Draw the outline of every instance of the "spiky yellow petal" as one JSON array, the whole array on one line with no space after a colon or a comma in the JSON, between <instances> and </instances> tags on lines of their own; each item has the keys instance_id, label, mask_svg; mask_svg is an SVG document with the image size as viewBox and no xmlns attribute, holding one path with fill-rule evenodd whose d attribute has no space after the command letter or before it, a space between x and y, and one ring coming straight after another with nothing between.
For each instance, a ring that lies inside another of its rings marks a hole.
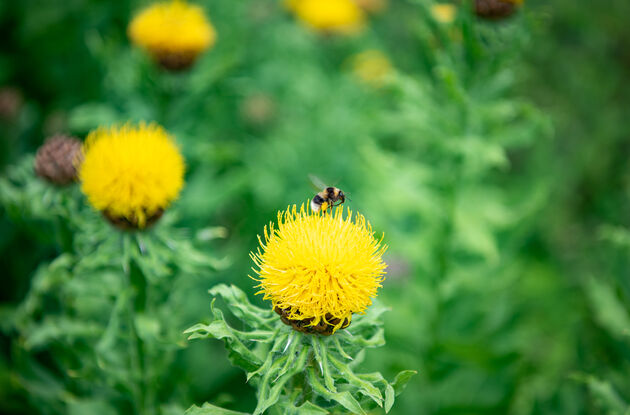
<instances>
[{"instance_id":1,"label":"spiky yellow petal","mask_svg":"<svg viewBox=\"0 0 630 415\"><path fill-rule=\"evenodd\" d=\"M299 19L308 26L318 31L340 33L352 33L358 31L363 27L365 19L365 15L362 9L352 0L287 0L286 3L288 7L296 16Z\"/></svg>"},{"instance_id":2,"label":"spiky yellow petal","mask_svg":"<svg viewBox=\"0 0 630 415\"><path fill-rule=\"evenodd\" d=\"M255 270L264 299L271 300L274 308L282 309L289 319L302 320L312 319L308 325L315 326L322 322L328 323L332 320L339 319L335 329L339 328L345 319L350 320L352 313L363 313L372 302L383 279L386 265L382 259L386 246L374 237L371 226L361 214L353 215L349 209L344 217L344 208L336 208L332 214L326 211L314 213L302 205L299 211L295 205L278 213L277 225L272 224L264 229L264 238L259 237L261 249L251 255L258 269Z\"/></svg>"},{"instance_id":3,"label":"spiky yellow petal","mask_svg":"<svg viewBox=\"0 0 630 415\"><path fill-rule=\"evenodd\" d=\"M212 25L205 16L203 10L198 6L192 5L182 0L172 0L174 1L156 3L140 11L133 19L127 29L132 42L147 50L153 55L158 56L168 53L181 54L189 54L195 56L213 45L216 39L216 33Z\"/></svg>"},{"instance_id":4,"label":"spiky yellow petal","mask_svg":"<svg viewBox=\"0 0 630 415\"><path fill-rule=\"evenodd\" d=\"M160 125L140 123L137 127L130 124L118 127L96 129L89 134L84 145L84 160L80 166L79 177L81 184L81 189L92 206L114 218L124 218L137 223L138 227L143 228L148 217L164 209L177 198L183 186L184 161L172 137Z\"/></svg>"}]
</instances>

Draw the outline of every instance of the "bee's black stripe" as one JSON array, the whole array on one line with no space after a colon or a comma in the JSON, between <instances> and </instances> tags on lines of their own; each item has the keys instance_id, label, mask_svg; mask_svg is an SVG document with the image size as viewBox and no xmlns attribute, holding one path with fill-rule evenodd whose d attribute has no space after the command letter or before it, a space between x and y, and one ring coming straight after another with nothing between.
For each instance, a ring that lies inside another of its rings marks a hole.
<instances>
[{"instance_id":1,"label":"bee's black stripe","mask_svg":"<svg viewBox=\"0 0 630 415\"><path fill-rule=\"evenodd\" d=\"M323 197L318 194L316 194L313 199L313 202L318 205L321 205L325 201Z\"/></svg>"}]
</instances>

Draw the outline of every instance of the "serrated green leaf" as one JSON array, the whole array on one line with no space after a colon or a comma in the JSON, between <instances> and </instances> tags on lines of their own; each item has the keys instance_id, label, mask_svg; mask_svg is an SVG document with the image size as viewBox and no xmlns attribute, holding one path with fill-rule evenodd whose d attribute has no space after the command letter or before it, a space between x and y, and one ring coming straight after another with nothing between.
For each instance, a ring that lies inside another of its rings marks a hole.
<instances>
[{"instance_id":1,"label":"serrated green leaf","mask_svg":"<svg viewBox=\"0 0 630 415\"><path fill-rule=\"evenodd\" d=\"M244 292L234 285L228 286L224 284L220 284L208 291L212 296L221 296L230 307L232 313L247 324L253 327L268 326L270 321L275 321L276 319L272 311L263 309L252 305ZM269 317L274 317L273 320Z\"/></svg>"},{"instance_id":2,"label":"serrated green leaf","mask_svg":"<svg viewBox=\"0 0 630 415\"><path fill-rule=\"evenodd\" d=\"M246 370L251 371L256 369L263 363L261 359L246 347L237 335L237 331L230 328L223 318L222 314L219 311L220 320L216 320L207 325L198 324L186 330L184 333L189 335L188 339L206 338L210 337L224 340L233 364Z\"/></svg>"},{"instance_id":3,"label":"serrated green leaf","mask_svg":"<svg viewBox=\"0 0 630 415\"><path fill-rule=\"evenodd\" d=\"M382 407L383 405L383 398L380 390L371 383L358 377L347 364L339 361L332 356L330 356L330 361L338 371L341 377L356 387L357 387L359 392L371 398L378 405Z\"/></svg>"},{"instance_id":4,"label":"serrated green leaf","mask_svg":"<svg viewBox=\"0 0 630 415\"><path fill-rule=\"evenodd\" d=\"M335 401L354 414L358 414L365 415L366 413L355 398L347 391L333 393L326 389L326 388L319 380L314 368L309 367L307 372L309 381L314 391L325 399Z\"/></svg>"},{"instance_id":5,"label":"serrated green leaf","mask_svg":"<svg viewBox=\"0 0 630 415\"><path fill-rule=\"evenodd\" d=\"M265 372L270 368L275 357L275 355L280 349L285 341L287 341L289 336L286 334L278 337L275 341L273 346L271 350L268 354L263 364L255 371L247 373L247 381L249 381L252 377Z\"/></svg>"},{"instance_id":6,"label":"serrated green leaf","mask_svg":"<svg viewBox=\"0 0 630 415\"><path fill-rule=\"evenodd\" d=\"M259 385L257 406L253 414L259 415L277 402L286 383L296 374L303 371L305 367L308 354L308 349L304 347L291 368L286 374L273 380L273 386L269 387L269 382L274 373L284 364L284 360L288 359L287 355L275 361L272 366L263 377Z\"/></svg>"}]
</instances>

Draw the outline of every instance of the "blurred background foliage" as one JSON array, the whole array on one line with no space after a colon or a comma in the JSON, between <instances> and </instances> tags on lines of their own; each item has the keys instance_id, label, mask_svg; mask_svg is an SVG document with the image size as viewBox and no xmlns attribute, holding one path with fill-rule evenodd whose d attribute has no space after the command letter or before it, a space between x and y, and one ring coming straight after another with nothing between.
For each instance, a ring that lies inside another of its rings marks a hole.
<instances>
[{"instance_id":1,"label":"blurred background foliage","mask_svg":"<svg viewBox=\"0 0 630 415\"><path fill-rule=\"evenodd\" d=\"M498 22L478 20L463 1L452 24L434 20L430 0L391 0L384 10L371 16L364 33L343 38L315 33L294 20L277 0L200 0L218 33L218 44L184 74L167 74L127 41L126 28L132 13L147 2L79 0L0 2L0 171L0 257L3 328L0 365L0 410L13 413L109 413L104 408L77 404L77 399L96 392L78 389L59 392L68 406L50 406L57 364L72 358L59 338L38 345L46 356L34 356L43 369L26 368L15 352L15 322L41 287L41 274L57 275L51 289L72 290L77 298L92 298L67 272L68 264L83 258L72 249L96 224L63 222L77 213L77 188L54 190L28 176L33 153L48 135L62 131L82 137L97 125L143 120L156 120L176 136L187 161L187 186L172 211L171 223L186 230L191 244L217 258L227 258L229 265L181 274L186 281L172 317L182 327L170 327L175 336L210 313L207 289L219 281L238 285L252 297L249 251L256 248L256 234L288 204L304 202L315 193L308 183L310 173L350 194L349 206L362 212L387 239L389 274L379 297L391 310L385 317L387 346L367 352L367 365L390 378L403 368L419 370L392 410L396 414L510 413L625 414L629 410L630 358L630 229L630 144L625 120L630 102L630 28L624 18L630 14L630 4L624 0L609 0L588 6L570 0L530 1L512 18ZM207 402L249 412L255 406L253 391L217 341L186 344L173 353L179 371L167 381L179 406ZM378 83L361 81L353 69L356 54L377 49L391 62L392 71ZM224 240L208 237L218 225L228 230ZM53 304L38 304L45 316L56 312ZM65 329L48 321L36 330ZM84 277L107 280L107 272ZM84 324L100 324L98 315ZM103 293L116 288L103 282Z\"/></svg>"}]
</instances>

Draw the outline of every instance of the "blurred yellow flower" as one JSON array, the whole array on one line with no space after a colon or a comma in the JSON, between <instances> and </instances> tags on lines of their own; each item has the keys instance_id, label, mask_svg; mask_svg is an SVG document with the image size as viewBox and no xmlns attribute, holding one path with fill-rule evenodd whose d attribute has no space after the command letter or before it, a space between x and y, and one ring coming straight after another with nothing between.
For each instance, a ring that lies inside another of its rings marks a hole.
<instances>
[{"instance_id":1,"label":"blurred yellow flower","mask_svg":"<svg viewBox=\"0 0 630 415\"><path fill-rule=\"evenodd\" d=\"M393 72L393 68L389 60L381 51L375 50L368 50L355 55L352 59L352 69L355 75L363 82L376 86L381 86L386 77Z\"/></svg>"},{"instance_id":2,"label":"blurred yellow flower","mask_svg":"<svg viewBox=\"0 0 630 415\"><path fill-rule=\"evenodd\" d=\"M446 3L440 3L434 4L431 8L431 14L436 21L447 24L453 22L456 12L456 6L452 4Z\"/></svg>"},{"instance_id":3,"label":"blurred yellow flower","mask_svg":"<svg viewBox=\"0 0 630 415\"><path fill-rule=\"evenodd\" d=\"M213 45L216 40L216 33L212 25L205 16L203 11L199 6L191 5L183 0L172 0L174 1L156 3L140 11L133 19L128 28L128 34L133 43L145 49L157 60L168 69L184 69L191 65L199 54Z\"/></svg>"},{"instance_id":4,"label":"blurred yellow flower","mask_svg":"<svg viewBox=\"0 0 630 415\"><path fill-rule=\"evenodd\" d=\"M103 213L115 224L122 220L128 227L143 228L158 218L171 202L177 198L184 184L184 161L172 137L160 125L140 123L137 127L129 124L120 127L102 128L90 132L84 144L84 160L80 166L79 177L81 184L81 189L92 206Z\"/></svg>"},{"instance_id":5,"label":"blurred yellow flower","mask_svg":"<svg viewBox=\"0 0 630 415\"><path fill-rule=\"evenodd\" d=\"M308 26L318 31L333 33L347 34L359 31L363 27L365 19L364 11L352 0L287 0L286 3L289 9L304 23Z\"/></svg>"},{"instance_id":6,"label":"blurred yellow flower","mask_svg":"<svg viewBox=\"0 0 630 415\"><path fill-rule=\"evenodd\" d=\"M344 219L343 208L336 208L333 213L326 211L314 213L302 205L299 211L295 205L278 214L277 228L273 223L264 229L264 240L259 236L260 248L251 256L256 265L260 290L257 294L264 293L264 299L271 300L274 308L282 317L283 321L298 330L310 333L331 334L338 329L348 327L353 313L363 313L371 303L383 281L386 265L381 258L387 246L381 244L381 240L375 239L371 226L362 215L356 214L353 222L351 210Z\"/></svg>"}]
</instances>

